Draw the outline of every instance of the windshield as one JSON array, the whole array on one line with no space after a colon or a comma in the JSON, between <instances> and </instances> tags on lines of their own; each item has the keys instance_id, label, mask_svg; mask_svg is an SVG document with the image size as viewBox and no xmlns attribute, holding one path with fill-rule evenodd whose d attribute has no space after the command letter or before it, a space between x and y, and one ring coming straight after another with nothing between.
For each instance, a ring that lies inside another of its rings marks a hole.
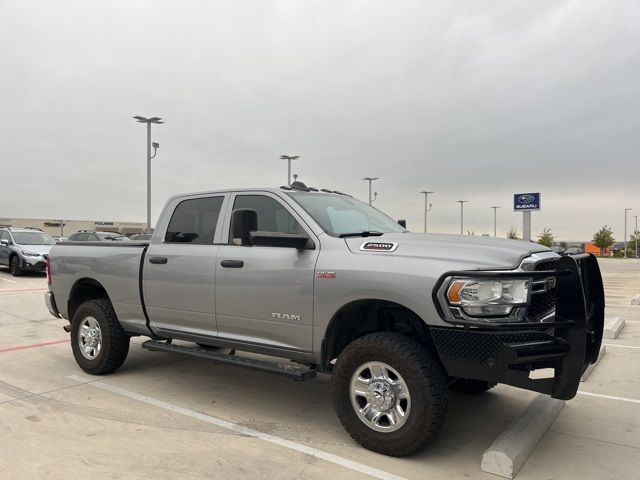
<instances>
[{"instance_id":1,"label":"windshield","mask_svg":"<svg viewBox=\"0 0 640 480\"><path fill-rule=\"evenodd\" d=\"M44 233L40 232L13 232L14 239L17 244L26 245L54 245L55 241L48 235Z\"/></svg>"},{"instance_id":2,"label":"windshield","mask_svg":"<svg viewBox=\"0 0 640 480\"><path fill-rule=\"evenodd\" d=\"M383 233L402 232L407 231L391 218L369 205L348 196L301 192L287 192L329 235L336 236L343 234L356 232L375 231Z\"/></svg>"}]
</instances>

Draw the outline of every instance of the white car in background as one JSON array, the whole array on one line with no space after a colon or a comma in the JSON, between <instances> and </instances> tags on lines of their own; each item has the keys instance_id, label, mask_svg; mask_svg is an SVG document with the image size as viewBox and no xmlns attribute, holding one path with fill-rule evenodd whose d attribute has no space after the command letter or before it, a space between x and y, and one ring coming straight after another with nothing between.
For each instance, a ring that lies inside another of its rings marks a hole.
<instances>
[{"instance_id":1,"label":"white car in background","mask_svg":"<svg viewBox=\"0 0 640 480\"><path fill-rule=\"evenodd\" d=\"M38 229L34 228L19 228L5 227L0 229L0 265L4 265L9 266L12 276L19 276L28 271L32 271L44 273L46 268L47 258L52 247L56 242L52 237Z\"/></svg>"}]
</instances>

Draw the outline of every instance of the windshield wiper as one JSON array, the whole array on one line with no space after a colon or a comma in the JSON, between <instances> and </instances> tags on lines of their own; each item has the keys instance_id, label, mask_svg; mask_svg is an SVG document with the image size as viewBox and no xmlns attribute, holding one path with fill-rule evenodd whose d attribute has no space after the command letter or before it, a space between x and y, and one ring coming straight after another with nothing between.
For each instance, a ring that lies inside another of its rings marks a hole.
<instances>
[{"instance_id":1,"label":"windshield wiper","mask_svg":"<svg viewBox=\"0 0 640 480\"><path fill-rule=\"evenodd\" d=\"M356 232L344 233L339 235L339 238L356 237L382 236L384 232L374 231L362 231L360 232Z\"/></svg>"}]
</instances>

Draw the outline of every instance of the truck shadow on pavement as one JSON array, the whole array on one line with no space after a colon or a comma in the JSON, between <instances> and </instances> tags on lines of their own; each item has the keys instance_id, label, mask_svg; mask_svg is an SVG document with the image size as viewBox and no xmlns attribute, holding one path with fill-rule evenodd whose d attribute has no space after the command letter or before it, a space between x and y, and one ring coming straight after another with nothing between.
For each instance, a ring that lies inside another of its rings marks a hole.
<instances>
[{"instance_id":1,"label":"truck shadow on pavement","mask_svg":"<svg viewBox=\"0 0 640 480\"><path fill-rule=\"evenodd\" d=\"M322 449L335 450L335 447L378 456L361 448L345 433L334 412L331 397L330 375L321 374L315 379L303 382L296 382L286 378L234 367L217 365L202 359L188 358L172 354L157 354L142 350L137 344L132 344L130 356L121 369L112 376L117 384L148 396L147 388L162 393L160 399L250 428ZM451 461L452 457L458 457L465 462L473 461L469 468L477 469L481 454L515 417L520 415L534 395L529 392L503 386L499 386L478 396L450 392L448 414L441 432L425 450L409 457L411 461ZM389 461L403 461L389 457Z\"/></svg>"}]
</instances>

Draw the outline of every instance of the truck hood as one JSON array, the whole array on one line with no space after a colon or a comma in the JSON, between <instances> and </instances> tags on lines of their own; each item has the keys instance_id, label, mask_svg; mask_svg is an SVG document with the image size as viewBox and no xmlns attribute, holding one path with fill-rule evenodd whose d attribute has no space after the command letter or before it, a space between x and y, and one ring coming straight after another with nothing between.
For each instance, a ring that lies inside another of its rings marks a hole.
<instances>
[{"instance_id":1,"label":"truck hood","mask_svg":"<svg viewBox=\"0 0 640 480\"><path fill-rule=\"evenodd\" d=\"M518 267L522 259L536 252L552 252L549 248L535 243L518 240L497 239L490 237L483 237L441 234L390 233L377 237L353 237L344 239L351 252L364 255L382 255L438 261L479 269L512 269ZM398 244L394 247L385 246L377 248L393 248L393 250L362 250L367 243Z\"/></svg>"}]
</instances>

